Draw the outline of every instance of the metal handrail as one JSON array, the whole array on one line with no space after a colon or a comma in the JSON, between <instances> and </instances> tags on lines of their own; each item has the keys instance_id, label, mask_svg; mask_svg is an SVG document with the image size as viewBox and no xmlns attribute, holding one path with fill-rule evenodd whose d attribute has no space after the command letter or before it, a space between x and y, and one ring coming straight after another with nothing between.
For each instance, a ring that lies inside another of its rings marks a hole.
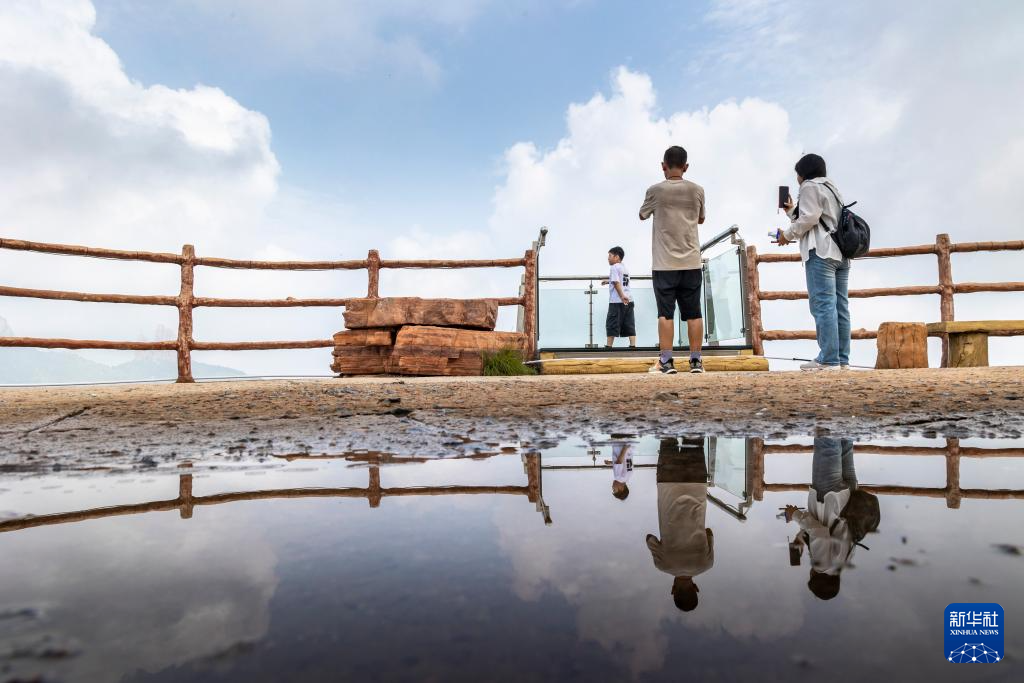
<instances>
[{"instance_id":1,"label":"metal handrail","mask_svg":"<svg viewBox=\"0 0 1024 683\"><path fill-rule=\"evenodd\" d=\"M707 250L735 234L739 233L739 225L734 224L720 233L709 241L703 244L700 249L701 253Z\"/></svg>"},{"instance_id":2,"label":"metal handrail","mask_svg":"<svg viewBox=\"0 0 1024 683\"><path fill-rule=\"evenodd\" d=\"M739 233L739 226L734 224L721 232L710 240L701 245L700 250L702 254L709 249ZM539 276L537 280L546 282L567 281L598 280L607 278L605 275L591 275L587 276L565 275L557 276ZM651 280L653 275L631 275L630 280ZM546 234L546 230L542 232Z\"/></svg>"}]
</instances>

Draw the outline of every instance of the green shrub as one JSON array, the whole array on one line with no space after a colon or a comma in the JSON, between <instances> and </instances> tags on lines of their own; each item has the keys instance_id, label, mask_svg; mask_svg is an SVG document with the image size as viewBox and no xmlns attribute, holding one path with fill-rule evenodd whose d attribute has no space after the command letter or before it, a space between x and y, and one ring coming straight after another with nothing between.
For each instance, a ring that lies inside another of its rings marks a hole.
<instances>
[{"instance_id":1,"label":"green shrub","mask_svg":"<svg viewBox=\"0 0 1024 683\"><path fill-rule=\"evenodd\" d=\"M537 371L530 366L523 363L521 352L511 349L503 349L494 353L483 352L483 376L505 376L536 375Z\"/></svg>"}]
</instances>

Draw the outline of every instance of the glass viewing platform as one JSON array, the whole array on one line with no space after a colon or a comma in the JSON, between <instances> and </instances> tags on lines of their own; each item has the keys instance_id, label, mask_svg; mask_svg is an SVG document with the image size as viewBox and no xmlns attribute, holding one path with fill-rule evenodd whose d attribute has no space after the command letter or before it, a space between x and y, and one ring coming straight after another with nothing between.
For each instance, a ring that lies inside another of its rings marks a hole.
<instances>
[{"instance_id":1,"label":"glass viewing platform","mask_svg":"<svg viewBox=\"0 0 1024 683\"><path fill-rule=\"evenodd\" d=\"M542 352L577 351L605 349L605 322L608 306L608 288L600 284L607 274L590 276L540 276L538 296L538 350ZM703 265L702 312L705 324L705 348L712 350L716 348L734 350L750 347L750 326L746 300L745 245L735 225L702 246ZM650 275L631 275L630 285L634 300L638 348L654 349L658 348L657 311ZM686 327L676 313L676 348L688 349ZM620 339L614 348L620 350L626 349L626 342Z\"/></svg>"}]
</instances>

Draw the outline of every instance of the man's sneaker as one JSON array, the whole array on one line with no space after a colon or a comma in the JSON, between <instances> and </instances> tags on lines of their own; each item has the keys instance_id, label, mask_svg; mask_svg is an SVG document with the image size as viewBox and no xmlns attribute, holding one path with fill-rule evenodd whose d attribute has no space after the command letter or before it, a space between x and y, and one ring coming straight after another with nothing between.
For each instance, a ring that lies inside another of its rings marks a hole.
<instances>
[{"instance_id":1,"label":"man's sneaker","mask_svg":"<svg viewBox=\"0 0 1024 683\"><path fill-rule=\"evenodd\" d=\"M661 363L660 358L649 370L650 373L675 374L678 372L674 366L674 361L670 358L665 364Z\"/></svg>"},{"instance_id":2,"label":"man's sneaker","mask_svg":"<svg viewBox=\"0 0 1024 683\"><path fill-rule=\"evenodd\" d=\"M705 373L701 358L691 358L689 361L690 370L688 371L691 373Z\"/></svg>"},{"instance_id":3,"label":"man's sneaker","mask_svg":"<svg viewBox=\"0 0 1024 683\"><path fill-rule=\"evenodd\" d=\"M819 363L816 361L810 361L800 365L800 371L839 371L841 366L835 365L826 365Z\"/></svg>"}]
</instances>

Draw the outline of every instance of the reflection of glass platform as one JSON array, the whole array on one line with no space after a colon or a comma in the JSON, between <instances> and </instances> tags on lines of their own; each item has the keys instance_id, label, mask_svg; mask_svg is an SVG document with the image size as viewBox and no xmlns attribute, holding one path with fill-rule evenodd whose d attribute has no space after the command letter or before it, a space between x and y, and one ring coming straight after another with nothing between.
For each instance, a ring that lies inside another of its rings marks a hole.
<instances>
[{"instance_id":1,"label":"reflection of glass platform","mask_svg":"<svg viewBox=\"0 0 1024 683\"><path fill-rule=\"evenodd\" d=\"M751 440L740 437L705 437L703 445L708 483L708 499L719 508L741 521L746 520L746 513L752 505L753 477L754 469L751 465ZM580 462L581 456L546 453L541 467L542 471L561 470L606 470L613 467L605 462L612 459L614 446L625 441L638 445L633 457L633 469L649 469L658 466L651 460L656 456L658 439L651 437L617 440L593 444L585 451L591 462Z\"/></svg>"}]
</instances>

